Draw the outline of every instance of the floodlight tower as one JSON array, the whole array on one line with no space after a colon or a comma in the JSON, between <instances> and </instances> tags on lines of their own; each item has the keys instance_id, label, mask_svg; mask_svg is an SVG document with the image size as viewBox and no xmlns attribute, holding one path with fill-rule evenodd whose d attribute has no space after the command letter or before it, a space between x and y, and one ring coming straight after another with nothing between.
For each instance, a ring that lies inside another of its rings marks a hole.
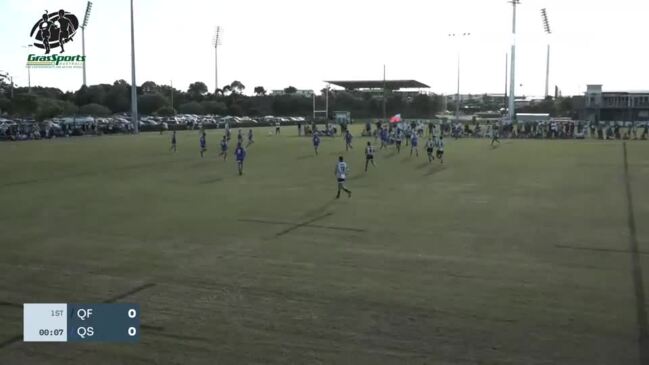
<instances>
[{"instance_id":1,"label":"floodlight tower","mask_svg":"<svg viewBox=\"0 0 649 365\"><path fill-rule=\"evenodd\" d=\"M544 26L544 30L548 37L547 51L546 66L545 92L546 99L549 95L549 82L550 60L550 41L549 36L551 33L551 31L547 14L546 8L542 8L541 11L542 18Z\"/></svg>"},{"instance_id":2,"label":"floodlight tower","mask_svg":"<svg viewBox=\"0 0 649 365\"><path fill-rule=\"evenodd\" d=\"M83 86L86 86L86 72L85 49L85 29L87 26L90 14L92 7L92 2L88 0L86 10L83 22L81 26L82 40L82 45L83 67Z\"/></svg>"},{"instance_id":3,"label":"floodlight tower","mask_svg":"<svg viewBox=\"0 0 649 365\"><path fill-rule=\"evenodd\" d=\"M461 99L460 92L460 47L458 47L457 56L457 82L456 101L455 105L456 109L455 114L455 119L456 123L459 123L459 112ZM452 33L447 36L460 40L465 37L471 36L471 33Z\"/></svg>"},{"instance_id":4,"label":"floodlight tower","mask_svg":"<svg viewBox=\"0 0 649 365\"><path fill-rule=\"evenodd\" d=\"M139 130L138 116L137 95L136 72L135 65L135 56L134 33L134 19L133 4L133 0L130 1L131 21L131 69L132 73L131 92L131 118L133 123L134 133L138 134Z\"/></svg>"},{"instance_id":5,"label":"floodlight tower","mask_svg":"<svg viewBox=\"0 0 649 365\"><path fill-rule=\"evenodd\" d=\"M31 68L29 64L27 65L28 77L28 93L31 94ZM22 47L25 48L28 50L34 46L31 44L27 45Z\"/></svg>"},{"instance_id":6,"label":"floodlight tower","mask_svg":"<svg viewBox=\"0 0 649 365\"><path fill-rule=\"evenodd\" d=\"M520 0L509 0L513 7L512 20L512 41L511 50L510 83L509 108L509 118L512 123L516 117L515 110L515 45L516 41L515 37L516 33L516 6L520 4Z\"/></svg>"},{"instance_id":7,"label":"floodlight tower","mask_svg":"<svg viewBox=\"0 0 649 365\"><path fill-rule=\"evenodd\" d=\"M213 44L215 51L215 60L214 58L215 64L215 95L218 88L218 65L217 60L218 60L217 56L218 52L218 46L222 44L222 34L223 30L221 26L217 26L215 31L215 35L213 39Z\"/></svg>"}]
</instances>

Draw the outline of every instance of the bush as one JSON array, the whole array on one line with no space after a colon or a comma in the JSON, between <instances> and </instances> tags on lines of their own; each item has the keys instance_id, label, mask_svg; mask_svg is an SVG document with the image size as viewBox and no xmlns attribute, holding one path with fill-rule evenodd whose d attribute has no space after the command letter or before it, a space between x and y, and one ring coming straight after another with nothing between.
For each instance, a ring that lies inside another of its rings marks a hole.
<instances>
[{"instance_id":1,"label":"bush","mask_svg":"<svg viewBox=\"0 0 649 365\"><path fill-rule=\"evenodd\" d=\"M111 110L104 106L99 104L94 103L90 103L82 106L79 109L79 114L84 115L97 116L101 117L103 116L107 116L111 114Z\"/></svg>"}]
</instances>

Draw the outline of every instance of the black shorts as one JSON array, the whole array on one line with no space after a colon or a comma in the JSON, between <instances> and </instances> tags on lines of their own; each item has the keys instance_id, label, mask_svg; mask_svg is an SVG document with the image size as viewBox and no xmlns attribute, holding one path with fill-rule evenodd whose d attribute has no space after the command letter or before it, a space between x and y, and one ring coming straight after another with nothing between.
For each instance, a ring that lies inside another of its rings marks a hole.
<instances>
[{"instance_id":1,"label":"black shorts","mask_svg":"<svg viewBox=\"0 0 649 365\"><path fill-rule=\"evenodd\" d=\"M373 160L373 157L375 156L371 155L366 155L366 159L369 160Z\"/></svg>"},{"instance_id":2,"label":"black shorts","mask_svg":"<svg viewBox=\"0 0 649 365\"><path fill-rule=\"evenodd\" d=\"M401 145L401 141L399 140L397 140L396 143L397 145Z\"/></svg>"},{"instance_id":3,"label":"black shorts","mask_svg":"<svg viewBox=\"0 0 649 365\"><path fill-rule=\"evenodd\" d=\"M433 152L433 148L427 148L427 152L428 154L432 154Z\"/></svg>"},{"instance_id":4,"label":"black shorts","mask_svg":"<svg viewBox=\"0 0 649 365\"><path fill-rule=\"evenodd\" d=\"M445 151L437 150L436 153L437 156L439 157L443 156L444 152Z\"/></svg>"},{"instance_id":5,"label":"black shorts","mask_svg":"<svg viewBox=\"0 0 649 365\"><path fill-rule=\"evenodd\" d=\"M337 178L337 182L340 183L346 182L345 181L345 179L343 178Z\"/></svg>"}]
</instances>

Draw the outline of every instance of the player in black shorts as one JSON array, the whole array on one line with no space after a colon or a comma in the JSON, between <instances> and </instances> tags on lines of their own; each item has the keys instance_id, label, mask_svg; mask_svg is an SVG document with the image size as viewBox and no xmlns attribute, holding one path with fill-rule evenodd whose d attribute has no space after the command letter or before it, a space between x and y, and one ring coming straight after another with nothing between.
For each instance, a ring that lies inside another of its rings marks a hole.
<instances>
[{"instance_id":1,"label":"player in black shorts","mask_svg":"<svg viewBox=\"0 0 649 365\"><path fill-rule=\"evenodd\" d=\"M491 146L493 147L495 142L497 142L498 144L502 143L499 141L499 129L498 125L494 125L492 129L492 135Z\"/></svg>"},{"instance_id":2,"label":"player in black shorts","mask_svg":"<svg viewBox=\"0 0 649 365\"><path fill-rule=\"evenodd\" d=\"M395 145L398 153L400 153L401 145L402 141L402 137L401 135L402 133L400 129L397 129L396 134L395 141Z\"/></svg>"},{"instance_id":3,"label":"player in black shorts","mask_svg":"<svg viewBox=\"0 0 649 365\"><path fill-rule=\"evenodd\" d=\"M170 150L173 150L171 151L176 152L176 131L174 130L172 135L171 146Z\"/></svg>"},{"instance_id":4,"label":"player in black shorts","mask_svg":"<svg viewBox=\"0 0 649 365\"><path fill-rule=\"evenodd\" d=\"M437 147L436 156L440 161L441 164L443 164L443 160L444 148L445 144L442 135L441 134L437 142Z\"/></svg>"},{"instance_id":5,"label":"player in black shorts","mask_svg":"<svg viewBox=\"0 0 649 365\"><path fill-rule=\"evenodd\" d=\"M433 140L432 134L429 139L426 142L426 150L429 163L432 162L433 159L434 161L433 152L435 144Z\"/></svg>"},{"instance_id":6,"label":"player in black shorts","mask_svg":"<svg viewBox=\"0 0 649 365\"><path fill-rule=\"evenodd\" d=\"M374 148L368 140L367 145L367 146L365 150L366 156L365 170L367 173L369 163L371 163L375 168L374 157Z\"/></svg>"}]
</instances>

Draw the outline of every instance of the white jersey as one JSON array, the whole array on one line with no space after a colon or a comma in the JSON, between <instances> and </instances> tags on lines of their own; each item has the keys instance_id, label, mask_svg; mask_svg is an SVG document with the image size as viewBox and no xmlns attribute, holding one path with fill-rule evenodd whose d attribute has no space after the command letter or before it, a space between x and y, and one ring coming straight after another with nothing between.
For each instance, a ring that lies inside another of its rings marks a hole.
<instances>
[{"instance_id":1,"label":"white jersey","mask_svg":"<svg viewBox=\"0 0 649 365\"><path fill-rule=\"evenodd\" d=\"M374 147L372 146L367 146L366 149L366 155L369 156L373 156L374 152Z\"/></svg>"},{"instance_id":2,"label":"white jersey","mask_svg":"<svg viewBox=\"0 0 649 365\"><path fill-rule=\"evenodd\" d=\"M429 149L433 149L435 145L435 141L434 143L433 141L429 139L429 140L426 141L426 148Z\"/></svg>"},{"instance_id":3,"label":"white jersey","mask_svg":"<svg viewBox=\"0 0 649 365\"><path fill-rule=\"evenodd\" d=\"M437 142L437 150L440 151L444 151L444 149L445 143L443 139L439 139Z\"/></svg>"},{"instance_id":4,"label":"white jersey","mask_svg":"<svg viewBox=\"0 0 649 365\"><path fill-rule=\"evenodd\" d=\"M335 171L337 178L341 179L345 179L348 172L348 168L346 162L342 161L343 162L338 162L336 165Z\"/></svg>"}]
</instances>

